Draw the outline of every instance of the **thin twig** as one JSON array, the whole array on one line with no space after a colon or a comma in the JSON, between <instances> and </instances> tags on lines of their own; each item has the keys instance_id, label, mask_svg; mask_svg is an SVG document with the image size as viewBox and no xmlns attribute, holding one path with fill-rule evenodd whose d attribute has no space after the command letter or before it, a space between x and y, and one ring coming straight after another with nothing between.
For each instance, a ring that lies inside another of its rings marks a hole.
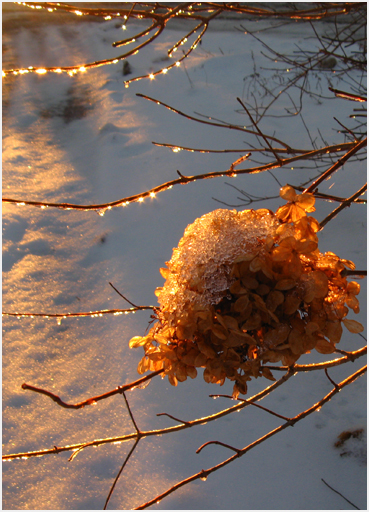
<instances>
[{"instance_id":1,"label":"thin twig","mask_svg":"<svg viewBox=\"0 0 369 512\"><path fill-rule=\"evenodd\" d=\"M218 441L210 441L205 443L196 450L196 453L199 454L202 450L205 447L211 444L215 444L223 446L234 451L238 454L242 453L241 452L241 450L234 447L228 444Z\"/></svg>"},{"instance_id":2,"label":"thin twig","mask_svg":"<svg viewBox=\"0 0 369 512\"><path fill-rule=\"evenodd\" d=\"M316 180L307 188L305 189L303 193L312 193L318 186L321 183L325 180L332 174L340 168L348 160L356 153L361 149L367 145L367 138L355 144L355 146L351 149L336 162Z\"/></svg>"},{"instance_id":3,"label":"thin twig","mask_svg":"<svg viewBox=\"0 0 369 512\"><path fill-rule=\"evenodd\" d=\"M322 478L321 479L322 481L326 486L339 495L347 502L355 508L355 509L360 510L360 508L358 507L349 500L338 491L336 490L331 486Z\"/></svg>"},{"instance_id":4,"label":"thin twig","mask_svg":"<svg viewBox=\"0 0 369 512\"><path fill-rule=\"evenodd\" d=\"M254 120L250 113L240 98L237 98L237 100L241 105L244 109L248 115L248 116L258 133L263 139L267 145L270 150L271 151L272 151L277 161L281 161L280 157L278 155L274 149L271 145L268 139L259 128L257 124Z\"/></svg>"},{"instance_id":5,"label":"thin twig","mask_svg":"<svg viewBox=\"0 0 369 512\"><path fill-rule=\"evenodd\" d=\"M331 220L339 214L344 208L349 207L350 207L352 202L363 194L364 194L367 189L367 184L364 185L364 186L360 188L357 192L350 197L343 201L341 205L339 206L320 222L320 230Z\"/></svg>"},{"instance_id":6,"label":"thin twig","mask_svg":"<svg viewBox=\"0 0 369 512\"><path fill-rule=\"evenodd\" d=\"M287 417L286 417L275 412L254 402L250 402L249 400L238 397L237 400L238 400L242 402L246 402L253 406L254 406L263 410L269 413L270 414L280 418L286 421L290 421L292 419ZM208 395L212 398L224 397L225 398L233 399L234 398L230 395L222 395L218 394L220 395Z\"/></svg>"},{"instance_id":7,"label":"thin twig","mask_svg":"<svg viewBox=\"0 0 369 512\"><path fill-rule=\"evenodd\" d=\"M140 307L136 305L129 300L119 292L115 286L110 282L109 283L109 284L119 296L121 296L124 300L130 304L135 308L136 308Z\"/></svg>"},{"instance_id":8,"label":"thin twig","mask_svg":"<svg viewBox=\"0 0 369 512\"><path fill-rule=\"evenodd\" d=\"M110 489L108 496L107 496L103 510L106 510L107 508L108 503L111 497L117 483L129 459L133 453L137 446L141 438L137 438L134 443L131 449L125 459Z\"/></svg>"}]
</instances>

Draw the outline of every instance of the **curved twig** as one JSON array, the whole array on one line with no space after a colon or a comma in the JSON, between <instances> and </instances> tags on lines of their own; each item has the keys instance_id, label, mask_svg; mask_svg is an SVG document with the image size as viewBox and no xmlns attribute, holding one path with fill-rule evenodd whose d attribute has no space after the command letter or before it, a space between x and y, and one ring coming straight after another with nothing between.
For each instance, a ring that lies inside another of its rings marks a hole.
<instances>
[{"instance_id":1,"label":"curved twig","mask_svg":"<svg viewBox=\"0 0 369 512\"><path fill-rule=\"evenodd\" d=\"M44 389L40 388L24 383L21 387L25 390L30 390L40 394L46 395L59 405L64 408L73 409L79 409L84 407L88 405L95 405L99 401L110 397L117 394L123 394L125 391L130 390L139 386L145 382L162 373L163 373L163 369L154 372L131 383L120 386L110 391L100 395L92 397L84 401L80 402L76 404L70 404L65 402L58 396L51 392Z\"/></svg>"}]
</instances>

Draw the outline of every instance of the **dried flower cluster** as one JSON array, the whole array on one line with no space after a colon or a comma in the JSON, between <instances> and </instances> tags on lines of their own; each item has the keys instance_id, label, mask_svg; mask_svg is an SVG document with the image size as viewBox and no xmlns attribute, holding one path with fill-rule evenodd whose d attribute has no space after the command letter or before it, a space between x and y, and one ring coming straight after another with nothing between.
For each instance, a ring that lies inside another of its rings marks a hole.
<instances>
[{"instance_id":1,"label":"dried flower cluster","mask_svg":"<svg viewBox=\"0 0 369 512\"><path fill-rule=\"evenodd\" d=\"M342 336L342 322L350 332L360 332L364 329L358 321L346 319L350 307L355 313L359 312L358 294L361 286L355 282L348 282L343 270L356 268L352 262L342 259L330 252L323 254L319 251L317 234L319 225L315 218L306 214L314 211L314 197L310 194L297 195L292 187L286 186L280 190L281 197L289 202L274 213L268 210L242 211L217 210L201 217L188 227L162 274L166 281L163 287L156 290L160 305L157 311L158 321L144 337L136 336L130 340L130 347L144 346L145 354L138 366L138 373L163 369L172 385L197 376L197 368L204 368L203 376L206 382L223 384L227 378L234 382L233 397L247 393L247 381L260 375L274 381L273 373L262 364L280 362L284 365L292 365L304 354L314 349L323 354L333 353Z\"/></svg>"}]
</instances>

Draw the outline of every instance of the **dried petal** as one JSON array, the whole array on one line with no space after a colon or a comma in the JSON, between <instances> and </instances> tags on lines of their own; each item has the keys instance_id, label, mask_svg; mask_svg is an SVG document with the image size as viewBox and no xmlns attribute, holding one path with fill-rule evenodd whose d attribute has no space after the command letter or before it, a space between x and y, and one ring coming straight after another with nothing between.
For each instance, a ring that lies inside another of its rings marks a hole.
<instances>
[{"instance_id":1,"label":"dried petal","mask_svg":"<svg viewBox=\"0 0 369 512\"><path fill-rule=\"evenodd\" d=\"M262 375L266 378L272 381L274 381L276 380L271 371L269 368L263 367L262 370Z\"/></svg>"},{"instance_id":2,"label":"dried petal","mask_svg":"<svg viewBox=\"0 0 369 512\"><path fill-rule=\"evenodd\" d=\"M169 383L173 386L177 386L178 382L177 378L176 377L176 376L171 373L169 373L168 376Z\"/></svg>"},{"instance_id":3,"label":"dried petal","mask_svg":"<svg viewBox=\"0 0 369 512\"><path fill-rule=\"evenodd\" d=\"M135 348L141 346L143 346L146 342L146 337L136 336L132 338L131 339L129 342L129 347L131 348Z\"/></svg>"},{"instance_id":4,"label":"dried petal","mask_svg":"<svg viewBox=\"0 0 369 512\"><path fill-rule=\"evenodd\" d=\"M204 353L199 353L195 360L195 366L198 367L204 367L206 364L208 358L207 357Z\"/></svg>"},{"instance_id":5,"label":"dried petal","mask_svg":"<svg viewBox=\"0 0 369 512\"><path fill-rule=\"evenodd\" d=\"M276 290L272 290L268 295L266 301L266 305L269 311L274 312L278 306L284 302L284 294L280 291Z\"/></svg>"},{"instance_id":6,"label":"dried petal","mask_svg":"<svg viewBox=\"0 0 369 512\"><path fill-rule=\"evenodd\" d=\"M297 330L293 329L290 333L288 338L288 342L290 347L293 354L300 354L304 353L304 338L302 334L297 331Z\"/></svg>"},{"instance_id":7,"label":"dried petal","mask_svg":"<svg viewBox=\"0 0 369 512\"><path fill-rule=\"evenodd\" d=\"M362 324L357 321L349 319L343 319L343 322L346 328L352 333L358 333L363 332L364 328L362 325Z\"/></svg>"},{"instance_id":8,"label":"dried petal","mask_svg":"<svg viewBox=\"0 0 369 512\"><path fill-rule=\"evenodd\" d=\"M311 212L315 211L315 208L313 208L315 203L315 197L311 194L305 193L303 194L297 195L296 200L296 202L298 202L300 207L304 208L305 211Z\"/></svg>"},{"instance_id":9,"label":"dried petal","mask_svg":"<svg viewBox=\"0 0 369 512\"><path fill-rule=\"evenodd\" d=\"M323 354L329 354L335 352L335 345L329 341L324 338L320 338L315 346L315 350L320 353Z\"/></svg>"},{"instance_id":10,"label":"dried petal","mask_svg":"<svg viewBox=\"0 0 369 512\"><path fill-rule=\"evenodd\" d=\"M196 378L197 376L197 371L195 367L193 366L187 366L187 375L192 379Z\"/></svg>"},{"instance_id":11,"label":"dried petal","mask_svg":"<svg viewBox=\"0 0 369 512\"><path fill-rule=\"evenodd\" d=\"M275 289L278 290L289 290L296 286L296 282L294 279L290 278L286 278L279 280L275 286Z\"/></svg>"},{"instance_id":12,"label":"dried petal","mask_svg":"<svg viewBox=\"0 0 369 512\"><path fill-rule=\"evenodd\" d=\"M164 267L159 269L160 273L164 279L167 279L169 277L170 273L171 273L169 269Z\"/></svg>"},{"instance_id":13,"label":"dried petal","mask_svg":"<svg viewBox=\"0 0 369 512\"><path fill-rule=\"evenodd\" d=\"M287 185L286 185L282 187L279 192L280 196L281 197L287 201L291 202L294 201L297 195L295 191L291 186Z\"/></svg>"},{"instance_id":14,"label":"dried petal","mask_svg":"<svg viewBox=\"0 0 369 512\"><path fill-rule=\"evenodd\" d=\"M360 292L360 284L354 281L350 282L349 282L347 286L347 292L352 294L354 295L358 295Z\"/></svg>"},{"instance_id":15,"label":"dried petal","mask_svg":"<svg viewBox=\"0 0 369 512\"><path fill-rule=\"evenodd\" d=\"M244 310L248 305L250 301L248 295L242 295L242 296L238 298L234 304L234 309L236 312L240 312Z\"/></svg>"}]
</instances>

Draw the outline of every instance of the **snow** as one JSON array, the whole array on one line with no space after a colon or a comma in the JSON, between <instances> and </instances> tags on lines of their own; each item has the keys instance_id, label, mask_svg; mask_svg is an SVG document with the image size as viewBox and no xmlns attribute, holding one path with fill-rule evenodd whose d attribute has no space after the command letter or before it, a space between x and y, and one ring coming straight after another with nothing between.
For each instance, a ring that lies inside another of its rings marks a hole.
<instances>
[{"instance_id":1,"label":"snow","mask_svg":"<svg viewBox=\"0 0 369 512\"><path fill-rule=\"evenodd\" d=\"M223 20L209 31L200 45L184 65L150 81L144 80L124 86L121 63L102 67L72 77L53 74L5 78L3 85L3 197L83 204L100 204L142 192L177 177L177 168L184 176L226 170L242 153L207 154L172 151L152 145L152 141L190 147L215 149L248 148L257 141L243 132L197 124L135 94L151 96L189 114L197 113L237 124L249 123L235 98L246 99L250 76L268 65L259 42L234 28L239 22ZM113 209L100 216L93 212L65 211L4 204L3 209L3 311L63 313L128 307L109 285L109 281L136 305L157 305L154 290L164 284L159 269L169 260L187 225L220 206L213 198L240 205L239 192L224 184L231 184L259 197L278 196L279 186L269 172L228 178L217 178L174 187L140 203ZM23 452L127 434L134 431L122 397L117 396L80 410L62 409L46 397L20 389L23 382L51 390L72 404L137 379L136 367L143 353L127 347L131 337L145 334L151 312L143 311L128 315L56 320L3 317L3 454ZM153 507L157 509L349 509L348 503L322 483L322 478L362 510L366 508L365 436L350 440L349 455L341 456L334 444L342 431L366 428L365 378L360 378L317 412L265 442L225 468L179 490ZM252 406L216 421L168 435L141 440L120 479L108 507L128 510L156 496L178 481L229 458L231 451L213 444L196 454L197 447L212 439L242 448L281 424L282 420ZM118 470L131 447L131 442L85 449L68 463L69 452L3 464L3 509L101 509ZM123 36L115 21L96 23L65 15L51 14L50 21L34 25L37 14L21 6L5 10L3 68L78 64L121 54L109 45ZM227 399L210 400L209 393L233 393L230 381L222 387L205 383L200 375L175 387L157 377L146 388L126 393L137 423L143 431L175 425L171 418L156 415L163 411L187 421L211 414L235 404ZM319 235L319 248L355 262L358 269L366 268L366 221L362 205L353 205L329 223ZM333 387L322 371L299 373L261 402L283 416L294 416L326 395ZM320 104L306 95L303 116L312 138L321 141L319 131L329 143L343 142L332 116L346 123L354 105L341 99L325 100ZM158 41L129 60L135 77L159 69L166 50L184 34L182 26L164 32ZM299 149L312 147L300 116L265 118L260 128ZM292 52L295 43L310 48L316 46L308 26L298 23L293 26L259 33L261 38L280 52ZM348 163L318 190L348 197L364 183L363 163ZM313 166L273 170L280 182L298 185L317 174ZM332 380L341 381L363 365L362 360L339 366L329 371ZM356 350L364 344L362 337L345 331L339 346L344 350ZM250 207L274 210L284 202L278 198L259 202ZM318 200L316 218L321 221L335 205ZM361 312L354 318L365 325L365 280L361 280ZM248 397L263 389L269 382L259 378L250 383ZM314 353L303 357L299 362L310 363L332 358ZM281 98L270 113L282 114L289 100ZM261 23L242 20L249 30L266 27ZM123 37L131 36L138 27L132 21ZM319 82L325 96L330 96L323 74Z\"/></svg>"}]
</instances>

